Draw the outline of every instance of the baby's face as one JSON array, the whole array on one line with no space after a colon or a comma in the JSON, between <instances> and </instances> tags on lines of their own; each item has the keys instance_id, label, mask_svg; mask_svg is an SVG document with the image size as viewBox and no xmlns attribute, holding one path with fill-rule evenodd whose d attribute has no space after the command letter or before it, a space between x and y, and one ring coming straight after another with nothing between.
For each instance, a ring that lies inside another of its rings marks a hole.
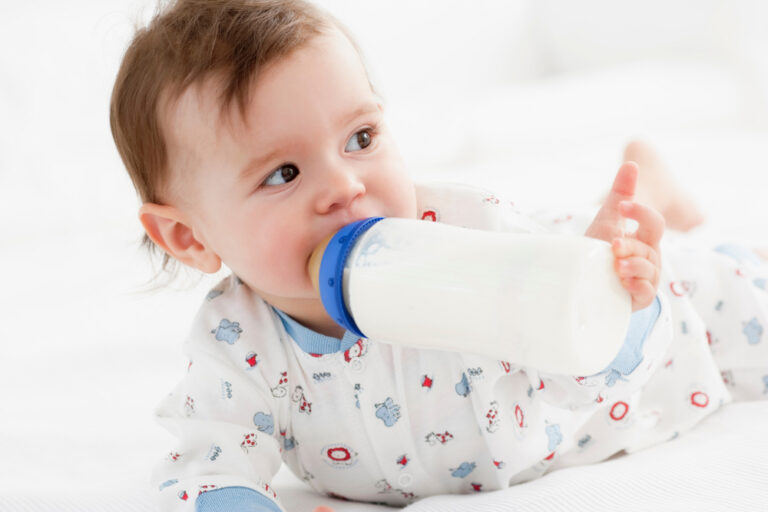
<instances>
[{"instance_id":1,"label":"baby's face","mask_svg":"<svg viewBox=\"0 0 768 512\"><path fill-rule=\"evenodd\" d=\"M217 84L213 80L188 89L163 117L171 170L171 193L175 205L189 218L195 237L216 253L233 272L270 303L290 313L298 301L317 300L305 268L313 248L327 236L350 222L371 216L416 217L415 189L383 121L382 107L370 87L365 70L350 42L337 30L315 37L308 45L269 66L259 75L242 119L233 107L226 119L219 115Z\"/></svg>"}]
</instances>

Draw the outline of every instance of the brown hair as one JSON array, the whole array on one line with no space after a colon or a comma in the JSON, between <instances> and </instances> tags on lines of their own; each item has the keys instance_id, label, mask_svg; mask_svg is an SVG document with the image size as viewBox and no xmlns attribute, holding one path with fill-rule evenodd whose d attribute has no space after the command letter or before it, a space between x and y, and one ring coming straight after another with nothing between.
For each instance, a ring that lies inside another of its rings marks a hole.
<instances>
[{"instance_id":1,"label":"brown hair","mask_svg":"<svg viewBox=\"0 0 768 512\"><path fill-rule=\"evenodd\" d=\"M168 175L167 151L159 120L160 101L177 99L189 85L202 81L214 73L221 74L224 83L220 99L222 110L236 100L241 115L247 105L250 85L264 66L300 47L324 29L334 26L344 32L358 50L345 28L329 14L302 0L177 0L165 6L160 5L156 14L147 27L138 29L125 54L114 84L110 107L110 125L116 146L142 202L159 202L160 191L167 185ZM152 254L157 248L145 233L142 243ZM171 259L168 254L164 254L160 272L167 270Z\"/></svg>"}]
</instances>

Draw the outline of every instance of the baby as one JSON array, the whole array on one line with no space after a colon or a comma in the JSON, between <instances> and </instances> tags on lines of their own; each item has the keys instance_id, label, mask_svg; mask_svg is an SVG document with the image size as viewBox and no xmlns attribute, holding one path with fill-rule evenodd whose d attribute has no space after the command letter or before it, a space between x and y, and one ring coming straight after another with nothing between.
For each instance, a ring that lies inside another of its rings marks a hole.
<instances>
[{"instance_id":1,"label":"baby","mask_svg":"<svg viewBox=\"0 0 768 512\"><path fill-rule=\"evenodd\" d=\"M668 193L672 184L645 146L630 144L625 155L641 162L623 163L598 214L580 226L573 220L571 229L612 243L617 272L632 299L634 313L623 347L609 367L595 375L553 375L476 355L397 347L358 337L340 327L325 312L307 273L307 259L317 243L349 222L374 216L415 218L495 231L518 232L557 231L563 223L528 218L487 192L456 185L414 185L384 123L382 103L373 90L357 50L344 28L328 14L299 0L177 0L135 35L117 76L111 104L111 126L115 142L142 201L138 215L149 239L175 261L211 274L226 264L233 273L207 294L184 347L190 363L185 378L157 409L160 421L179 438L179 445L159 464L153 476L163 510L284 510L270 482L282 462L317 491L346 499L403 506L428 495L496 490L529 480L557 468L600 461L622 450L633 451L675 437L729 400L762 397L768 366L766 264L747 250L728 246L715 251L665 250L663 271L660 245L666 219L671 227L689 229L701 219ZM637 220L637 232L624 233L624 218Z\"/></svg>"}]
</instances>

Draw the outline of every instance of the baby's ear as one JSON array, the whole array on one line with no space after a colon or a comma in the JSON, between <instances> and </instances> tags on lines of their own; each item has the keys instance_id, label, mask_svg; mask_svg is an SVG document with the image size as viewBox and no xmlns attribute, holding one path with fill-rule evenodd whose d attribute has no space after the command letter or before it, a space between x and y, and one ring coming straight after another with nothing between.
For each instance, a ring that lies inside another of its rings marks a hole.
<instances>
[{"instance_id":1,"label":"baby's ear","mask_svg":"<svg viewBox=\"0 0 768 512\"><path fill-rule=\"evenodd\" d=\"M198 269L207 273L213 273L219 270L221 266L221 259L204 243L196 238L194 230L187 222L179 210L173 206L161 205L153 203L144 203L139 210L139 219L151 240L165 251L172 257L184 264Z\"/></svg>"}]
</instances>

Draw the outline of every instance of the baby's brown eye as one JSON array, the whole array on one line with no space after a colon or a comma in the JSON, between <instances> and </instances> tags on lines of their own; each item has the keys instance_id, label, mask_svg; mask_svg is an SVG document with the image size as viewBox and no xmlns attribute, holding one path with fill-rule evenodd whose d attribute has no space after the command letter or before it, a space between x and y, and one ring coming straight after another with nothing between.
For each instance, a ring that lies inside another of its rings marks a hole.
<instances>
[{"instance_id":1,"label":"baby's brown eye","mask_svg":"<svg viewBox=\"0 0 768 512\"><path fill-rule=\"evenodd\" d=\"M274 186L283 184L291 181L299 175L300 171L294 164L287 164L280 167L268 176L264 183L267 186Z\"/></svg>"},{"instance_id":2,"label":"baby's brown eye","mask_svg":"<svg viewBox=\"0 0 768 512\"><path fill-rule=\"evenodd\" d=\"M299 172L297 168L293 165L288 165L281 167L281 175L283 179L287 182L291 181L297 176Z\"/></svg>"},{"instance_id":3,"label":"baby's brown eye","mask_svg":"<svg viewBox=\"0 0 768 512\"><path fill-rule=\"evenodd\" d=\"M371 139L370 134L366 131L362 131L357 134L357 137L358 145L363 148L367 147L370 143Z\"/></svg>"},{"instance_id":4,"label":"baby's brown eye","mask_svg":"<svg viewBox=\"0 0 768 512\"><path fill-rule=\"evenodd\" d=\"M345 150L351 152L358 151L367 147L371 144L371 135L370 130L366 129L358 132L353 135L349 140L346 145Z\"/></svg>"}]
</instances>

